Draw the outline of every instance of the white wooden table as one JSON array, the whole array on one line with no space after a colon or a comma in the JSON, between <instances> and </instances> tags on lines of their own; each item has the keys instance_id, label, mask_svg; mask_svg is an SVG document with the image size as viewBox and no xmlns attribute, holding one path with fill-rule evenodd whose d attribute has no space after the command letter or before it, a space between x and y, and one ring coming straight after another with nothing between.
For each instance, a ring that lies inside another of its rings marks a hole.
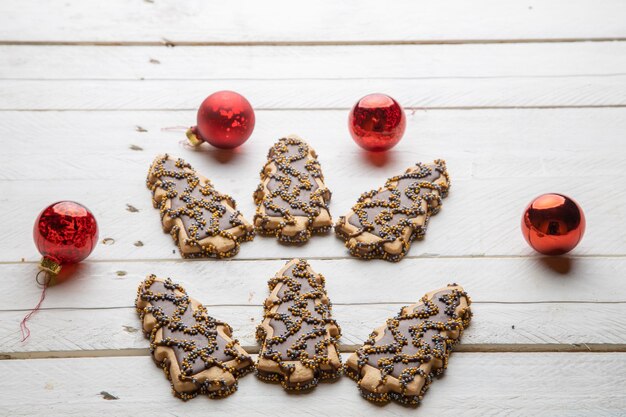
<instances>
[{"instance_id":1,"label":"white wooden table","mask_svg":"<svg viewBox=\"0 0 626 417\"><path fill-rule=\"evenodd\" d=\"M0 0L0 218L4 219L0 243L0 416L225 415L229 416L280 415L605 416L626 415L626 235L623 228L626 217L626 2L583 0L520 1L511 0L360 2L228 2L157 0ZM315 270L325 275L336 318L343 329L342 352L351 352L376 325L424 293L452 281L462 283L473 298L475 316L443 378L434 382L419 409L373 406L359 396L355 384L346 378L297 397L247 375L235 395L220 401L200 397L186 403L174 398L161 371L152 362L133 305L136 287L148 272L176 278L217 317L229 321L245 349L258 351L253 335L261 316L267 281L288 258L308 258ZM258 237L231 260L182 261L168 236L162 232L143 180L153 156L164 151L186 159L224 191L233 195L247 219L254 213L252 195L268 148L278 137L297 132L316 148L333 197L330 210L335 218L346 212L359 195L415 162L446 158L454 184L440 214L433 218L425 240L414 244L408 257L397 264L352 259L335 236L315 237L304 247L283 247L270 238ZM61 199L74 199L94 210L104 241L73 273L72 279L49 290L43 308L30 322L32 337L21 344L18 322L37 301L40 290L34 282L39 257L31 238L32 223L43 206ZM539 257L524 242L518 226L523 207L536 195L553 190L573 196L585 210L588 227L583 241L570 255L556 260ZM195 110L206 95L219 89L233 89L247 96L256 108L257 126L251 139L233 154L204 146L195 151L184 145L184 132L162 128L194 124ZM381 91L394 96L405 106L408 120L405 139L383 158L370 158L354 145L346 127L348 109L364 94Z\"/></svg>"}]
</instances>

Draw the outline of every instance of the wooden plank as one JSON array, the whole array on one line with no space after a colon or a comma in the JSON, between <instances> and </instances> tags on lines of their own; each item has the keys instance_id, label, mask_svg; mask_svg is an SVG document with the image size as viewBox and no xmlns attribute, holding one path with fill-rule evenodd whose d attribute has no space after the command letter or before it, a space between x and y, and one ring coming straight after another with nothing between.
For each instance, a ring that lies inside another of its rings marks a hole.
<instances>
[{"instance_id":1,"label":"wooden plank","mask_svg":"<svg viewBox=\"0 0 626 417\"><path fill-rule=\"evenodd\" d=\"M607 76L624 74L626 66L626 42L612 42L431 45L333 46L183 47L168 48L144 46L140 47L40 46L22 46L0 45L0 79L45 80L179 80L187 81L218 80L225 82L232 80L360 80L365 83L373 79L425 79L434 82L440 79L452 78L464 80L469 84L488 78L555 78L569 76ZM210 88L203 88L201 94L207 94Z\"/></svg>"},{"instance_id":2,"label":"wooden plank","mask_svg":"<svg viewBox=\"0 0 626 417\"><path fill-rule=\"evenodd\" d=\"M597 77L525 78L512 79L506 78L477 79L469 82L465 79L410 79L396 80L384 79L354 80L283 80L155 81L42 81L0 80L0 110L195 110L209 92L223 89L239 91L253 103L256 110L278 109L349 109L361 97L373 91L383 91L398 100L406 109L529 108L626 106L626 75Z\"/></svg>"},{"instance_id":3,"label":"wooden plank","mask_svg":"<svg viewBox=\"0 0 626 417\"><path fill-rule=\"evenodd\" d=\"M626 171L619 155L626 147L620 136L626 128L626 109L610 109L522 109L516 110L432 111L412 110L407 112L407 127L405 136L398 146L376 158L363 152L353 143L346 126L348 112L344 110L310 111L257 111L257 123L252 138L235 152L220 151L207 145L194 150L184 145L184 127L195 123L195 111L132 111L112 112L90 111L46 112L0 112L0 139L9 141L9 152L0 154L0 180L82 180L145 177L146 167L158 152L168 152L183 156L219 184L238 183L256 184L267 150L276 139L293 131L308 139L320 155L322 166L334 192L344 182L337 179L346 176L365 179L394 174L419 158L445 157L448 162L454 179L526 178L600 175L623 176ZM28 157L32 166L29 170L19 169L22 162L16 157ZM82 158L71 158L78 152Z\"/></svg>"},{"instance_id":4,"label":"wooden plank","mask_svg":"<svg viewBox=\"0 0 626 417\"><path fill-rule=\"evenodd\" d=\"M555 302L587 303L592 302L626 302L626 289L615 284L615 279L625 267L625 258L546 258L430 258L406 259L396 265L378 261L366 263L351 259L337 260L311 260L312 267L326 276L329 295L335 304L400 303L411 304L426 292L453 282L463 285L475 302L502 302L506 303ZM267 296L267 282L284 264L285 260L255 260L250 261L98 262L84 262L74 268L66 267L62 283L48 290L44 307L59 309L86 309L132 307L138 283L151 273L180 282L194 297L209 305L260 305ZM38 268L34 263L0 264L0 277L3 283L3 290L0 294L0 310L30 310L39 298L40 290L33 280Z\"/></svg>"},{"instance_id":5,"label":"wooden plank","mask_svg":"<svg viewBox=\"0 0 626 417\"><path fill-rule=\"evenodd\" d=\"M304 415L333 415L360 416L365 415L398 416L416 412L393 403L379 408L360 398L354 382L343 376L336 383L321 384L310 394L288 395L280 387L262 382L250 374L240 381L238 392L224 400L212 401L202 397L184 403L171 395L169 385L162 373L148 357L120 357L114 358L49 359L0 361L0 370L10 382L0 392L0 402L5 413L12 416L102 416L163 414L164 410L173 415L198 416L207 414L230 416L235 408L240 415L281 415L287 411ZM626 353L579 354L571 353L536 354L528 353L457 353L452 355L446 375L434 382L418 410L425 415L450 416L464 415L471 416L500 415L504 410L510 415L559 416L618 416L626 407L626 399L622 394L626 388ZM105 392L117 398L105 400Z\"/></svg>"},{"instance_id":6,"label":"wooden plank","mask_svg":"<svg viewBox=\"0 0 626 417\"><path fill-rule=\"evenodd\" d=\"M606 43L585 43L461 45L430 45L300 47L296 46L248 48L242 47L173 48L151 47L86 47L0 46L0 53L5 59L0 62L0 78L7 78L1 84L0 109L194 109L209 91L220 89L234 89L246 94L258 108L334 108L351 106L356 98L372 91L385 91L397 97L406 107L582 106L623 105L623 74L626 68L626 42ZM46 83L42 80L74 80L68 83ZM366 61L368 65L355 66L354 62ZM373 54L380 58L373 63L369 57ZM192 60L195 65L179 65ZM104 80L125 80L113 83ZM301 94L289 94L295 90Z\"/></svg>"},{"instance_id":7,"label":"wooden plank","mask_svg":"<svg viewBox=\"0 0 626 417\"><path fill-rule=\"evenodd\" d=\"M183 157L224 191L234 196L245 216L250 218L255 208L250 194L258 185L258 173L269 147L277 137L296 131L317 149L329 188L334 192L330 210L335 218L347 211L362 192L382 184L385 178L402 171L416 161L442 157L446 158L454 185L441 213L433 218L425 240L414 245L409 256L524 256L533 254L519 233L519 218L528 201L541 193L554 191L571 195L584 207L590 226L575 255L626 255L626 237L614 228L626 218L626 191L598 178L622 178L626 173L626 161L622 158L626 145L621 136L626 129L626 109L561 109L557 110L444 111L409 111L406 138L391 152L376 157L360 151L348 136L345 111L259 111L254 137L236 152L221 152L206 145L195 151L182 144L184 132L161 131L161 128L193 122L195 112L0 112L0 138L11 140L8 152L0 154L0 216L13 220L13 226L0 243L0 261L37 260L38 255L27 232L39 211L48 203L64 198L79 200L92 209L100 222L102 238L114 238L114 245L100 245L90 259L178 259L169 235L163 234L144 183L147 168L156 154L166 152ZM237 259L255 259L269 257L346 257L342 242L332 236L316 237L303 247L286 247L262 236L244 245ZM611 204L596 204L610 196ZM129 204L139 211L128 211Z\"/></svg>"},{"instance_id":8,"label":"wooden plank","mask_svg":"<svg viewBox=\"0 0 626 417\"><path fill-rule=\"evenodd\" d=\"M523 239L519 224L524 207L534 197L548 191L557 191L573 197L584 207L588 223L595 225L587 229L585 237L571 255L596 256L624 256L626 252L626 237L615 229L615 225L621 223L625 216L626 193L609 182L599 183L590 178L579 178L575 181L565 178L538 178L531 181L523 179L455 180L453 194L446 201L446 208L432 219L425 239L413 245L408 257L437 257L532 256L536 255ZM157 211L151 207L148 194L142 183L119 185L121 181L89 180L49 181L23 181L1 181L0 186L4 195L0 213L14 219L12 229L5 231L5 240L0 241L0 262L38 261L40 256L32 242L30 231L39 212L48 204L63 199L80 201L94 212L100 224L100 241L90 259L95 260L180 260L180 255L170 236L162 231ZM312 238L305 246L287 246L279 244L274 238L259 236L243 245L235 260L282 259L297 257L314 258L348 258L349 254L342 241L330 233ZM331 213L335 218L344 213L356 200L361 191L371 188L371 184L382 184L385 175L378 178L366 177L357 181L344 177L345 185L333 188L335 199L331 206ZM250 179L238 185L232 184L240 173L219 188L235 196L245 217L250 219L254 212L253 203L246 198L253 189ZM614 192L611 204L594 204ZM346 190L350 183L355 188L351 191ZM134 207L140 211L129 211L127 207ZM492 196L500 197L495 205ZM138 175L129 178L143 178Z\"/></svg>"},{"instance_id":9,"label":"wooden plank","mask_svg":"<svg viewBox=\"0 0 626 417\"><path fill-rule=\"evenodd\" d=\"M565 350L626 349L626 323L617 319L626 315L626 304L576 304L572 303L526 304L473 303L474 320L465 333L459 349L463 351L499 350L520 351L537 349L559 351ZM39 312L29 323L31 335L27 342L21 342L19 323L26 312L22 311L0 312L0 358L49 357L55 356L98 355L98 351L113 352L137 351L143 355L148 355L148 343L141 332L140 323L133 307L83 310L70 309L52 310L46 309ZM373 329L398 313L403 304L361 304L355 305L335 304L333 314L342 329L340 344L342 351L352 351L366 339ZM262 306L208 306L209 314L230 324L234 330L234 335L248 352L258 352L258 345L255 339L255 330L261 319Z\"/></svg>"},{"instance_id":10,"label":"wooden plank","mask_svg":"<svg viewBox=\"0 0 626 417\"><path fill-rule=\"evenodd\" d=\"M372 0L363 0L357 8L353 4L326 0L304 5L280 1L261 4L252 0L237 2L227 7L199 0L187 1L184 7L172 0L133 2L114 0L103 3L84 2L73 0L51 0L43 4L35 0L8 0L2 2L0 9L3 19L0 36L3 42L88 43L227 43L296 43L431 42L498 41L624 38L626 33L622 18L626 13L626 6L620 0L607 0L599 4L590 0L555 0L535 5L513 0L482 0L470 3L460 0L449 1L444 4L406 0L395 2L392 7L382 7Z\"/></svg>"}]
</instances>

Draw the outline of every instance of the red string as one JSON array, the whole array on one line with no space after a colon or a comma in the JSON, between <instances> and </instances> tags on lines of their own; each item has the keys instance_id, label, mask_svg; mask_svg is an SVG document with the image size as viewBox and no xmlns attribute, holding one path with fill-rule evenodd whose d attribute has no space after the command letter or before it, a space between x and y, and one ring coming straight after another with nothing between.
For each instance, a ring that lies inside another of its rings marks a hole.
<instances>
[{"instance_id":1,"label":"red string","mask_svg":"<svg viewBox=\"0 0 626 417\"><path fill-rule=\"evenodd\" d=\"M20 329L22 334L22 338L21 342L26 341L30 336L30 331L26 323L31 317L34 314L39 310L44 300L46 295L46 291L50 278L48 274L46 274L46 279L44 283L40 299L38 303L22 320L20 324Z\"/></svg>"}]
</instances>

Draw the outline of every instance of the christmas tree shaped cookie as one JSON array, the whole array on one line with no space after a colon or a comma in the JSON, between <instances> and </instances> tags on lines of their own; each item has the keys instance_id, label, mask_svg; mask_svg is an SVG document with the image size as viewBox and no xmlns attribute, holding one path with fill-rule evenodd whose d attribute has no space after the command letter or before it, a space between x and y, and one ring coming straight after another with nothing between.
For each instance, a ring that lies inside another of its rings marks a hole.
<instances>
[{"instance_id":1,"label":"christmas tree shaped cookie","mask_svg":"<svg viewBox=\"0 0 626 417\"><path fill-rule=\"evenodd\" d=\"M454 284L441 289L429 292L418 303L402 308L398 315L387 320L386 324L374 330L367 341L346 362L346 374L357 381L360 391L364 398L376 402L384 402L395 400L403 404L414 405L418 404L431 382L434 376L441 374L447 366L449 356L453 347L458 341L463 331L469 324L471 318L470 299L460 286Z\"/></svg>"},{"instance_id":2,"label":"christmas tree shaped cookie","mask_svg":"<svg viewBox=\"0 0 626 417\"><path fill-rule=\"evenodd\" d=\"M264 307L265 312L263 321L257 330L257 339L261 344L257 367L257 376L264 380L278 382L287 390L304 390L316 386L320 380L329 379L339 376L341 363L337 348L337 340L340 336L340 329L332 318L331 303L326 293L324 277L314 272L306 261L295 259L286 264L269 282L270 296L266 299Z\"/></svg>"},{"instance_id":3,"label":"christmas tree shaped cookie","mask_svg":"<svg viewBox=\"0 0 626 417\"><path fill-rule=\"evenodd\" d=\"M150 341L150 349L154 360L164 371L170 381L174 394L185 401L200 394L205 394L212 398L228 396L237 390L237 379L254 369L252 360L232 336L232 328L227 324L219 321L208 315L204 306L188 296L183 287L174 283L169 279L161 279L151 275L139 286L136 305L142 324L143 331Z\"/></svg>"},{"instance_id":4,"label":"christmas tree shaped cookie","mask_svg":"<svg viewBox=\"0 0 626 417\"><path fill-rule=\"evenodd\" d=\"M442 198L446 197L450 186L450 180L443 160L437 160L429 164L418 163L406 170L404 174L389 178L384 187L364 193L346 216L341 216L335 227L336 234L345 241L350 253L354 256L368 259L381 258L390 261L399 261L408 251L413 240L423 238L430 216L436 214L441 207Z\"/></svg>"},{"instance_id":5,"label":"christmas tree shaped cookie","mask_svg":"<svg viewBox=\"0 0 626 417\"><path fill-rule=\"evenodd\" d=\"M330 230L332 223L328 208L331 194L325 184L320 165L315 152L306 142L294 135L281 139L270 149L267 162L261 172L261 182L254 194L254 200L258 207L253 222L258 233L274 235L283 243L304 243L315 233L322 233Z\"/></svg>"},{"instance_id":6,"label":"christmas tree shaped cookie","mask_svg":"<svg viewBox=\"0 0 626 417\"><path fill-rule=\"evenodd\" d=\"M235 201L231 197L216 190L208 179L200 175L184 160L174 158L166 154L157 157L150 168L147 179L147 186L152 191L154 207L160 209L163 230L169 232L185 258L206 257L214 256L221 258L233 256L238 253L241 242L252 240L254 236L253 228L236 209Z\"/></svg>"}]
</instances>

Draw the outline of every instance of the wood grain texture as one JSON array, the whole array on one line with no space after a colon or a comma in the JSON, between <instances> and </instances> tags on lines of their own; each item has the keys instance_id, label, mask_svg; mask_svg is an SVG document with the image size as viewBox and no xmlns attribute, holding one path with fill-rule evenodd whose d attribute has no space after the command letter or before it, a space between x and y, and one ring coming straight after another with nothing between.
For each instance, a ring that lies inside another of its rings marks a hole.
<instances>
[{"instance_id":1,"label":"wood grain texture","mask_svg":"<svg viewBox=\"0 0 626 417\"><path fill-rule=\"evenodd\" d=\"M392 80L387 79L353 80L251 80L187 81L46 81L0 80L0 110L195 110L209 92L226 89L241 92L254 104L255 110L308 109L350 109L358 99L372 91L383 91L398 100L407 109L545 108L558 107L589 107L626 106L626 75L596 77L592 76L546 78L521 78L511 79L493 78L468 81L463 79L414 79Z\"/></svg>"},{"instance_id":2,"label":"wood grain texture","mask_svg":"<svg viewBox=\"0 0 626 417\"><path fill-rule=\"evenodd\" d=\"M335 46L183 47L174 48L142 46L129 47L53 46L22 46L0 45L0 79L45 80L217 80L225 82L232 80L359 80L366 84L371 80L382 79L423 79L433 81L450 78L464 80L469 84L484 78L555 78L569 76L606 76L624 74L626 70L626 42L611 42L427 45ZM205 98L210 88L194 93L200 98Z\"/></svg>"},{"instance_id":3,"label":"wood grain texture","mask_svg":"<svg viewBox=\"0 0 626 417\"><path fill-rule=\"evenodd\" d=\"M333 260L329 259L310 261L312 267L327 278L327 288L329 295L335 304L403 303L410 304L430 290L454 282L462 284L476 302L526 303L547 302L591 302L626 303L626 288L615 283L615 278L625 267L625 258L530 258L428 258L406 259L391 267L385 262L369 262L350 259ZM45 307L59 309L69 308L86 309L132 307L138 284L150 273L176 280L198 299L209 305L260 305L268 295L267 280L285 264L285 260L234 261L115 262L84 262L63 272L66 281L52 288L47 292ZM3 284L0 300L1 311L31 309L38 299L40 290L34 282L37 266L33 263L0 265L0 274Z\"/></svg>"},{"instance_id":4,"label":"wood grain texture","mask_svg":"<svg viewBox=\"0 0 626 417\"><path fill-rule=\"evenodd\" d=\"M496 44L360 46L220 47L140 47L0 46L0 74L1 82L0 109L100 109L115 110L138 109L195 109L208 92L220 89L231 89L244 93L258 109L329 108L349 108L358 97L373 91L383 91L395 96L406 108L597 106L619 106L625 104L626 42L599 43ZM180 64L194 61L194 66ZM367 65L353 65L367 61Z\"/></svg>"},{"instance_id":5,"label":"wood grain texture","mask_svg":"<svg viewBox=\"0 0 626 417\"><path fill-rule=\"evenodd\" d=\"M531 5L517 0L482 0L469 3L462 0L449 1L444 3L403 0L385 8L373 0L360 1L357 8L354 4L325 0L305 5L282 1L272 1L262 4L252 0L235 2L226 7L199 0L187 1L184 8L173 0L127 2L116 0L96 4L74 0L53 0L42 3L35 0L10 0L2 2L0 12L4 17L0 38L5 42L52 42L123 43L135 42L174 43L196 42L201 43L253 43L404 42L430 42L577 39L626 38L626 29L621 18L626 14L626 5L618 0L607 0L599 4L590 0L555 0Z\"/></svg>"},{"instance_id":6,"label":"wood grain texture","mask_svg":"<svg viewBox=\"0 0 626 417\"><path fill-rule=\"evenodd\" d=\"M519 351L541 349L545 351L574 350L590 350L599 348L623 350L626 346L626 324L618 319L626 314L626 304L582 304L570 303L523 304L477 303L472 304L472 311L477 319L465 332L458 350L469 351L494 349L512 351ZM143 335L135 309L130 307L99 309L44 309L34 316L29 325L32 337L25 343L20 342L19 323L26 311L0 312L0 358L45 357L86 355L101 356L100 351L112 352L119 351L148 355L148 342ZM341 351L352 351L366 340L370 333L387 319L396 315L404 304L334 304L333 315L342 329L342 336L339 342ZM262 319L262 306L240 306L208 306L209 314L218 319L226 321L233 327L233 335L248 352L258 353L259 347L255 338L256 327Z\"/></svg>"},{"instance_id":7,"label":"wood grain texture","mask_svg":"<svg viewBox=\"0 0 626 417\"><path fill-rule=\"evenodd\" d=\"M329 180L341 185L342 181L338 174L370 181L380 175L395 174L419 158L444 157L451 165L452 179L552 178L594 175L625 175L626 169L618 154L626 149L620 134L626 127L626 109L512 109L508 110L438 111L411 110L407 112L407 127L405 137L393 150L378 156L361 152L351 139L346 124L348 112L344 110L258 111L255 131L249 141L236 151L221 151L206 145L196 149L184 146L184 127L195 123L195 111L133 111L111 112L90 111L46 112L0 112L0 136L7 145L7 151L0 155L0 180L64 180L118 179L138 176L141 183L147 173L146 162L159 152L176 153L196 162L213 181L258 182L258 173L269 148L276 139L292 131L298 132L319 150L320 159ZM29 157L29 169L20 169L20 157ZM70 158L78 152L81 158ZM94 165L94 158L99 158L98 164Z\"/></svg>"},{"instance_id":8,"label":"wood grain texture","mask_svg":"<svg viewBox=\"0 0 626 417\"><path fill-rule=\"evenodd\" d=\"M142 414L162 414L165 409L170 415L200 416L205 414L231 416L234 408L242 415L279 415L288 410L304 415L333 415L360 416L372 414L383 416L401 416L416 412L428 415L446 416L469 415L493 416L500 415L573 416L618 416L626 406L626 400L622 394L626 388L626 353L604 353L590 354L568 353L535 354L531 353L457 353L452 355L446 375L435 381L418 410L406 409L394 403L380 408L362 399L353 381L344 377L331 384L321 384L312 395L288 395L276 386L262 382L250 375L242 379L237 394L215 402L201 397L185 403L170 395L169 384L149 357L46 359L15 361L0 361L0 371L10 382L0 393L0 403L7 415L16 416L124 416ZM106 400L104 392L116 398Z\"/></svg>"},{"instance_id":9,"label":"wood grain texture","mask_svg":"<svg viewBox=\"0 0 626 417\"><path fill-rule=\"evenodd\" d=\"M519 232L519 220L526 203L543 192L554 191L572 195L584 208L590 227L574 255L626 255L626 236L615 227L626 219L626 192L613 183L626 175L626 161L621 157L626 148L620 132L626 131L626 109L573 109L523 110L422 111L408 112L407 135L390 153L374 156L360 151L348 136L345 111L258 111L256 132L246 145L234 152L219 151L205 145L196 151L183 144L184 133L160 129L193 122L195 112L0 112L0 136L8 141L8 152L0 154L0 216L15 219L0 243L0 261L36 260L38 255L28 236L37 213L53 199L77 199L94 211L100 223L101 237L115 239L112 245L100 245L89 259L175 259L179 257L168 236L160 231L158 214L151 206L144 180L150 163L156 154L166 152L184 158L234 199L248 220L255 210L251 195L258 183L258 174L270 146L277 138L293 132L308 140L318 152L326 181L334 196L329 207L334 218L348 211L361 193L383 184L386 179L418 161L446 158L453 186L441 213L432 221L424 241L414 244L408 256L525 256L533 254ZM341 241L331 235L315 237L304 247L286 247L261 236L245 246L236 259L348 256ZM127 203L139 211L128 211Z\"/></svg>"}]
</instances>

